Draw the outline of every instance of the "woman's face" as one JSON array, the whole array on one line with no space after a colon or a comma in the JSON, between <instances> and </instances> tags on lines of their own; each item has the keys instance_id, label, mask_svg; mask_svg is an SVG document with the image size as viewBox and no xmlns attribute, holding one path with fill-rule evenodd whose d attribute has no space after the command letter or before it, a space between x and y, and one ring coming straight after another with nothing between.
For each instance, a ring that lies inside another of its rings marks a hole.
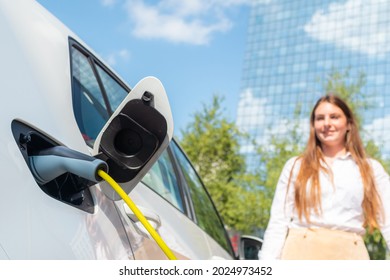
<instances>
[{"instance_id":1,"label":"woman's face","mask_svg":"<svg viewBox=\"0 0 390 280\"><path fill-rule=\"evenodd\" d=\"M344 113L340 108L328 102L321 102L314 112L314 129L317 137L323 146L334 147L339 147L341 148L345 146L346 133L351 128Z\"/></svg>"}]
</instances>

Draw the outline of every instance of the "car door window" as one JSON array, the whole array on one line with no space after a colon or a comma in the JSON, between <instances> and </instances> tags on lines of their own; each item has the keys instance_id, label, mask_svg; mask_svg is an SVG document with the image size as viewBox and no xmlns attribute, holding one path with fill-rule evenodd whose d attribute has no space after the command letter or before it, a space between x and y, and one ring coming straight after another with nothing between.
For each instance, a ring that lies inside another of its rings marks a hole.
<instances>
[{"instance_id":1,"label":"car door window","mask_svg":"<svg viewBox=\"0 0 390 280\"><path fill-rule=\"evenodd\" d=\"M74 114L81 133L88 144L92 145L97 136L114 110L115 110L130 90L123 84L110 72L101 66L99 61L74 41L70 39L71 49L72 91Z\"/></svg>"},{"instance_id":2,"label":"car door window","mask_svg":"<svg viewBox=\"0 0 390 280\"><path fill-rule=\"evenodd\" d=\"M102 68L98 65L96 67L99 75L101 79L103 85L112 111L115 111L116 109L120 104L126 96L128 94L128 90L125 88L115 80Z\"/></svg>"},{"instance_id":3,"label":"car door window","mask_svg":"<svg viewBox=\"0 0 390 280\"><path fill-rule=\"evenodd\" d=\"M88 60L88 58L77 49L73 48L71 53L72 55L72 77L74 109L78 125L85 139L95 139L108 118L108 114L107 107L104 101L103 96L91 65Z\"/></svg>"},{"instance_id":4,"label":"car door window","mask_svg":"<svg viewBox=\"0 0 390 280\"><path fill-rule=\"evenodd\" d=\"M105 124L112 112L118 107L130 90L124 85L111 73L101 66L95 57L94 57L73 40L71 40L71 54L73 105L76 120L82 134L87 143L91 146ZM148 186L177 208L184 213L184 208L177 178L171 159L166 150L145 176L142 181Z\"/></svg>"},{"instance_id":5,"label":"car door window","mask_svg":"<svg viewBox=\"0 0 390 280\"><path fill-rule=\"evenodd\" d=\"M196 172L187 158L178 146L173 142L171 142L171 146L178 161L186 182L189 188L197 223L201 229L205 231L224 248L229 252L232 252L230 242L220 218L208 193Z\"/></svg>"},{"instance_id":6,"label":"car door window","mask_svg":"<svg viewBox=\"0 0 390 280\"><path fill-rule=\"evenodd\" d=\"M163 153L158 160L152 167L142 180L142 182L152 189L182 212L184 212L183 204L178 182L174 168L171 159L167 150L163 152Z\"/></svg>"}]
</instances>

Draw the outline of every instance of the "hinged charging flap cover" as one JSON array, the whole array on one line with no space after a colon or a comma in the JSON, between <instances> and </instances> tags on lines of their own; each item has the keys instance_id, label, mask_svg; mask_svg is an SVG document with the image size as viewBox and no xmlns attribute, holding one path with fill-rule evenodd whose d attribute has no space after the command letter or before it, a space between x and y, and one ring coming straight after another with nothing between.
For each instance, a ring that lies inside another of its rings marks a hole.
<instances>
[{"instance_id":1,"label":"hinged charging flap cover","mask_svg":"<svg viewBox=\"0 0 390 280\"><path fill-rule=\"evenodd\" d=\"M122 102L107 122L97 137L93 149L93 155L98 158L105 160L109 168L108 174L119 183L126 193L130 192L148 171L167 147L173 135L173 121L169 103L164 87L158 79L154 77L146 77L139 82L131 91ZM104 193L112 200L120 200L119 196L106 182L102 182L100 185Z\"/></svg>"}]
</instances>

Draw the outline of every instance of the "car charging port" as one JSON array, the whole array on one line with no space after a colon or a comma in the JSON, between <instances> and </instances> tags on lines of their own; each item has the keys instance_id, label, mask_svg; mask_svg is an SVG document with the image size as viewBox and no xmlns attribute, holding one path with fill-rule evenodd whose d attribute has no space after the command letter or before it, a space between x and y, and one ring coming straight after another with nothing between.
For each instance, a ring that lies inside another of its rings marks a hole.
<instances>
[{"instance_id":1,"label":"car charging port","mask_svg":"<svg viewBox=\"0 0 390 280\"><path fill-rule=\"evenodd\" d=\"M53 178L37 176L36 166L33 164L39 164L35 159L48 151L62 151L67 149L65 147L56 141L50 138L40 131L18 120L14 120L12 123L12 130L15 140L24 159L35 179L39 187L48 195L58 200L90 213L93 213L94 205L93 199L89 187L97 183L96 182L70 172L58 172L58 176L54 176Z\"/></svg>"}]
</instances>

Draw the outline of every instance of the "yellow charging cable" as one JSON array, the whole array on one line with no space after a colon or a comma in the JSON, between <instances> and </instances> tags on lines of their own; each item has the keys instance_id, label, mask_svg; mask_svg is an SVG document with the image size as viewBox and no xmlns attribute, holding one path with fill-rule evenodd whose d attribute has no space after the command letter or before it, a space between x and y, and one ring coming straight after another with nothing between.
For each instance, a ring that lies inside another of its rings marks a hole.
<instances>
[{"instance_id":1,"label":"yellow charging cable","mask_svg":"<svg viewBox=\"0 0 390 280\"><path fill-rule=\"evenodd\" d=\"M118 194L125 202L133 212L145 228L156 242L165 254L170 260L177 260L176 256L172 252L161 237L150 224L148 221L136 205L130 198L127 194L112 177L102 170L98 170L98 175L108 183Z\"/></svg>"}]
</instances>

